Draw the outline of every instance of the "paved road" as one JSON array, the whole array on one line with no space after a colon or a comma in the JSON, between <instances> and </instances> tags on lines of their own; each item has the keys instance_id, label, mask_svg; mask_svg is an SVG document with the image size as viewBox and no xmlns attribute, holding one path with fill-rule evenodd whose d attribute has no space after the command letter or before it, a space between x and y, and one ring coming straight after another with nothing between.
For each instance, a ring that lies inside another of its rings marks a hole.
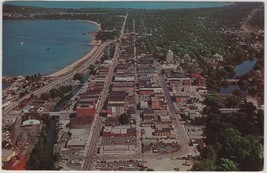
<instances>
[{"instance_id":1,"label":"paved road","mask_svg":"<svg viewBox=\"0 0 267 173\"><path fill-rule=\"evenodd\" d=\"M134 63L135 71L135 85L134 89L135 103L136 107L135 105L136 124L137 141L137 155L142 155L141 144L141 124L140 111L137 107L139 102L139 96L137 92L137 88L136 84L138 83L137 64L137 60L136 47L136 36L135 34L133 38L134 46L134 55L135 65ZM133 19L133 32L135 32L135 19Z\"/></svg>"},{"instance_id":2,"label":"paved road","mask_svg":"<svg viewBox=\"0 0 267 173\"><path fill-rule=\"evenodd\" d=\"M160 81L163 92L167 101L171 119L173 120L173 123L175 127L176 131L177 138L180 144L180 150L174 154L173 155L177 156L181 156L191 154L191 149L189 145L189 139L186 132L184 127L179 120L180 119L181 119L180 115L178 114L176 108L171 100L170 93L167 87L167 85L161 74L161 65L157 62L155 61L157 71Z\"/></svg>"},{"instance_id":3,"label":"paved road","mask_svg":"<svg viewBox=\"0 0 267 173\"><path fill-rule=\"evenodd\" d=\"M92 165L94 161L95 161L99 158L96 154L97 148L97 140L99 137L100 132L103 126L103 117L100 117L99 114L103 106L103 103L106 99L108 95L106 91L107 91L111 83L113 75L114 75L114 70L117 65L120 51L120 43L117 43L111 67L110 67L108 75L106 78L106 82L103 89L101 93L101 100L96 113L94 117L94 120L92 124L92 128L91 129L88 137L88 141L86 147L88 150L83 167L83 170L91 170ZM124 21L121 30L121 34L120 34L119 38L120 42L124 34L125 24L127 20L128 13L126 13Z\"/></svg>"}]
</instances>

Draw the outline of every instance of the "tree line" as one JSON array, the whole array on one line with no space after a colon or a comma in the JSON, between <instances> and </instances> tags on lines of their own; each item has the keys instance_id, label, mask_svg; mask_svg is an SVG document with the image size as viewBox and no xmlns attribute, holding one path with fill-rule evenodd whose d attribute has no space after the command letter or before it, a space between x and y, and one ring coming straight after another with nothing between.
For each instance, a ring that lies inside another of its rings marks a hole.
<instances>
[{"instance_id":1,"label":"tree line","mask_svg":"<svg viewBox=\"0 0 267 173\"><path fill-rule=\"evenodd\" d=\"M221 106L219 95L209 95L205 101L206 107L203 112L207 115L206 122L206 127L205 131L206 139L205 141L207 146L201 151L201 160L196 162L192 170L197 171L261 171L263 168L263 147L264 115L263 110L259 109L259 110L250 102L243 105L238 112L226 114L222 114L219 110Z\"/></svg>"}]
</instances>

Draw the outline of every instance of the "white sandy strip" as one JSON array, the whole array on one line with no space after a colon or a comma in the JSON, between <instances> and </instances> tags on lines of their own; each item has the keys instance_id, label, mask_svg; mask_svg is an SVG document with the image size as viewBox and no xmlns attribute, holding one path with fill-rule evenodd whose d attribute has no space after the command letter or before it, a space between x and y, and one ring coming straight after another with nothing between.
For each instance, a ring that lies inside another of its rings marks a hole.
<instances>
[{"instance_id":1,"label":"white sandy strip","mask_svg":"<svg viewBox=\"0 0 267 173\"><path fill-rule=\"evenodd\" d=\"M74 69L74 67L75 67L81 63L82 62L90 58L98 48L98 46L94 46L94 47L88 54L84 56L80 59L76 61L68 66L56 72L46 76L47 77L57 77L65 74Z\"/></svg>"},{"instance_id":2,"label":"white sandy strip","mask_svg":"<svg viewBox=\"0 0 267 173\"><path fill-rule=\"evenodd\" d=\"M101 24L98 23L94 21L88 20L82 20L80 21L92 23L98 26L98 27L101 32L102 28L101 30Z\"/></svg>"}]
</instances>

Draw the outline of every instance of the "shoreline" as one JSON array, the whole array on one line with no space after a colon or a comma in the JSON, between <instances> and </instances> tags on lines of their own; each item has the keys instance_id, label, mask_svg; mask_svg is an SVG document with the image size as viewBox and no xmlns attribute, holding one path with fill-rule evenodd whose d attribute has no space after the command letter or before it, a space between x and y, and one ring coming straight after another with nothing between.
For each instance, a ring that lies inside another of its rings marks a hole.
<instances>
[{"instance_id":1,"label":"shoreline","mask_svg":"<svg viewBox=\"0 0 267 173\"><path fill-rule=\"evenodd\" d=\"M79 59L70 64L62 69L52 73L44 76L44 77L48 77L53 78L61 76L67 73L72 70L82 62L90 58L95 53L98 48L98 46L102 44L102 41L100 40L96 40L94 35L94 37L88 45L90 46L94 46L87 54L83 56ZM80 21L90 23L92 23L98 26L99 30L98 32L102 30L101 28L101 24L98 23L94 21L88 20L78 20Z\"/></svg>"},{"instance_id":2,"label":"shoreline","mask_svg":"<svg viewBox=\"0 0 267 173\"><path fill-rule=\"evenodd\" d=\"M78 20L80 21L88 23L92 23L98 26L99 30L99 31L97 32L102 31L101 26L101 24L96 22L97 21L87 20Z\"/></svg>"},{"instance_id":3,"label":"shoreline","mask_svg":"<svg viewBox=\"0 0 267 173\"><path fill-rule=\"evenodd\" d=\"M88 59L88 58L92 58L90 57L95 53L98 48L98 46L94 46L92 50L90 51L84 56L76 61L60 70L55 72L48 75L43 76L46 77L48 77L53 78L58 77L67 73L72 70L82 62Z\"/></svg>"}]
</instances>

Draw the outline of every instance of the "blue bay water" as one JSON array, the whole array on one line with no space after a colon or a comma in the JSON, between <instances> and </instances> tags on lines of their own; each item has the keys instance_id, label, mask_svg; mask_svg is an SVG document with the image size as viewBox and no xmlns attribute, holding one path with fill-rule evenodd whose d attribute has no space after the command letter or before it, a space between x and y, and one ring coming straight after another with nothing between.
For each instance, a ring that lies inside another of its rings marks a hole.
<instances>
[{"instance_id":1,"label":"blue bay water","mask_svg":"<svg viewBox=\"0 0 267 173\"><path fill-rule=\"evenodd\" d=\"M221 7L226 5L229 3L219 2L167 2L159 2L161 1L155 2L136 2L130 1L122 2L107 2L103 1L93 2L84 2L80 1L80 2L69 1L62 2L58 1L54 1L48 2L40 1L34 2L30 1L22 2L15 1L11 2L5 2L5 4L18 5L31 6L49 8L122 8L143 9L170 9L191 8L204 8L217 7Z\"/></svg>"},{"instance_id":2,"label":"blue bay water","mask_svg":"<svg viewBox=\"0 0 267 173\"><path fill-rule=\"evenodd\" d=\"M82 33L98 31L98 28L95 24L78 21L68 20L27 20L21 21L3 21L3 75L31 75L37 73L45 75L55 72L63 68L79 59L88 53L93 47L88 45L93 38L93 35L83 35Z\"/></svg>"}]
</instances>

